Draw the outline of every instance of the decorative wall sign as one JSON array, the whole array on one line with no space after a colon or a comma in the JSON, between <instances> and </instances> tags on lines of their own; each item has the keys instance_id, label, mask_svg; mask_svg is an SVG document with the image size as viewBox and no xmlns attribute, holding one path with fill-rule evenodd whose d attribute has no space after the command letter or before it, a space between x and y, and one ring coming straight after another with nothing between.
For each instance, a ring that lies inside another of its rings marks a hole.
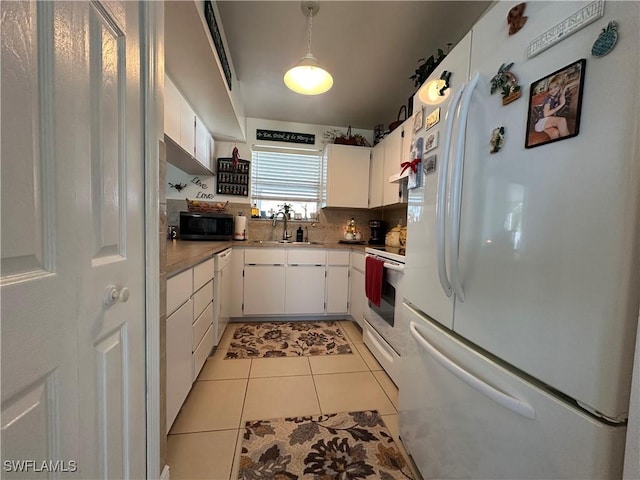
<instances>
[{"instance_id":1,"label":"decorative wall sign","mask_svg":"<svg viewBox=\"0 0 640 480\"><path fill-rule=\"evenodd\" d=\"M509 30L508 32L510 36L518 32L525 24L528 18L529 17L523 16L526 5L527 4L523 2L513 7L509 12L507 18L507 22L509 26Z\"/></svg>"},{"instance_id":2,"label":"decorative wall sign","mask_svg":"<svg viewBox=\"0 0 640 480\"><path fill-rule=\"evenodd\" d=\"M615 21L610 21L605 29L602 30L592 47L591 54L595 57L603 57L612 51L618 39L617 24Z\"/></svg>"},{"instance_id":3,"label":"decorative wall sign","mask_svg":"<svg viewBox=\"0 0 640 480\"><path fill-rule=\"evenodd\" d=\"M582 95L584 80L585 59L581 59L531 84L528 114L525 148L531 148L576 136L579 132Z\"/></svg>"},{"instance_id":4,"label":"decorative wall sign","mask_svg":"<svg viewBox=\"0 0 640 480\"><path fill-rule=\"evenodd\" d=\"M258 129L256 131L256 139L259 140L275 141L292 143L315 144L315 135L313 134L279 131Z\"/></svg>"},{"instance_id":5,"label":"decorative wall sign","mask_svg":"<svg viewBox=\"0 0 640 480\"><path fill-rule=\"evenodd\" d=\"M232 90L232 79L230 67L226 55L222 39L215 17L213 6L210 0L205 0L204 5L204 11L205 19L207 24L220 62L223 69L229 90Z\"/></svg>"},{"instance_id":6,"label":"decorative wall sign","mask_svg":"<svg viewBox=\"0 0 640 480\"><path fill-rule=\"evenodd\" d=\"M439 123L440 119L440 107L438 107L426 117L426 130L428 130L438 123Z\"/></svg>"},{"instance_id":7,"label":"decorative wall sign","mask_svg":"<svg viewBox=\"0 0 640 480\"><path fill-rule=\"evenodd\" d=\"M426 137L424 151L426 152L430 151L434 149L438 146L439 135L439 131L435 131Z\"/></svg>"},{"instance_id":8,"label":"decorative wall sign","mask_svg":"<svg viewBox=\"0 0 640 480\"><path fill-rule=\"evenodd\" d=\"M491 149L490 152L491 154L496 153L504 146L504 136L505 130L503 126L494 129L490 140Z\"/></svg>"},{"instance_id":9,"label":"decorative wall sign","mask_svg":"<svg viewBox=\"0 0 640 480\"><path fill-rule=\"evenodd\" d=\"M604 13L604 0L595 0L533 40L530 44L527 51L527 57L531 58L544 51L579 30L593 22L598 18L602 17Z\"/></svg>"},{"instance_id":10,"label":"decorative wall sign","mask_svg":"<svg viewBox=\"0 0 640 480\"><path fill-rule=\"evenodd\" d=\"M432 155L430 156L425 158L423 162L424 166L424 172L426 176L435 172L437 167L437 157L436 155Z\"/></svg>"},{"instance_id":11,"label":"decorative wall sign","mask_svg":"<svg viewBox=\"0 0 640 480\"><path fill-rule=\"evenodd\" d=\"M517 83L517 78L510 70L513 65L513 62L508 64L502 64L499 69L497 74L491 79L491 86L490 93L493 94L499 89L501 92L503 106L508 104L521 97L520 87Z\"/></svg>"},{"instance_id":12,"label":"decorative wall sign","mask_svg":"<svg viewBox=\"0 0 640 480\"><path fill-rule=\"evenodd\" d=\"M422 127L424 123L424 107L420 107L417 111L414 116L413 130L415 132L419 131Z\"/></svg>"}]
</instances>

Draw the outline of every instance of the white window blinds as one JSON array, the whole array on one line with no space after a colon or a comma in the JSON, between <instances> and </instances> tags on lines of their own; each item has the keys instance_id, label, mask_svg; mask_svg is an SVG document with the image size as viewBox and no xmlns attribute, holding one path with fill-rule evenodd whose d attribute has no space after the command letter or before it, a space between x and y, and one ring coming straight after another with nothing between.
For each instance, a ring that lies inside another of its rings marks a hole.
<instances>
[{"instance_id":1,"label":"white window blinds","mask_svg":"<svg viewBox=\"0 0 640 480\"><path fill-rule=\"evenodd\" d=\"M320 202L321 180L322 155L317 151L292 150L288 151L263 147L254 147L252 154L251 176L252 196L253 200L269 200L311 202Z\"/></svg>"}]
</instances>

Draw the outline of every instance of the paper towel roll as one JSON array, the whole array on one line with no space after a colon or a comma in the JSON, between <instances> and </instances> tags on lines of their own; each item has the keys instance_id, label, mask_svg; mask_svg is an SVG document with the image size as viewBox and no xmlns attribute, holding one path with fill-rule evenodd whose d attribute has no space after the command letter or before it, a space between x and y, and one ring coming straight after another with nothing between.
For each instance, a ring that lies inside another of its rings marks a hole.
<instances>
[{"instance_id":1,"label":"paper towel roll","mask_svg":"<svg viewBox=\"0 0 640 480\"><path fill-rule=\"evenodd\" d=\"M243 216L234 216L234 240L245 240L248 238L247 231L247 217Z\"/></svg>"}]
</instances>

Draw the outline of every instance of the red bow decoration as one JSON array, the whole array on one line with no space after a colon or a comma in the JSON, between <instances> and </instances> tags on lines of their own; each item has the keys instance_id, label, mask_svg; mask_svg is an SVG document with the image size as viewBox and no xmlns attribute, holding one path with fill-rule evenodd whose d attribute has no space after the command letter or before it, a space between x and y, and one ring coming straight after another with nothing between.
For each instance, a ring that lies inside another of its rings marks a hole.
<instances>
[{"instance_id":1,"label":"red bow decoration","mask_svg":"<svg viewBox=\"0 0 640 480\"><path fill-rule=\"evenodd\" d=\"M411 169L414 174L417 174L418 165L421 163L421 158L417 158L410 162L405 162L401 163L402 170L401 171L401 176L408 168L412 168Z\"/></svg>"},{"instance_id":2,"label":"red bow decoration","mask_svg":"<svg viewBox=\"0 0 640 480\"><path fill-rule=\"evenodd\" d=\"M238 163L239 155L238 148L234 146L232 153L233 165L234 170L237 169L238 165L239 161Z\"/></svg>"}]
</instances>

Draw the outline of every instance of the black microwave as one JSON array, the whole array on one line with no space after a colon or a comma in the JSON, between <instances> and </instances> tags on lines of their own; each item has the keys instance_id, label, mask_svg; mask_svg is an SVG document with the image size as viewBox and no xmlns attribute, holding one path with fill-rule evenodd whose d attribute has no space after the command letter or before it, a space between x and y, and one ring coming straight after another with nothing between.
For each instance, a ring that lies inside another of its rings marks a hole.
<instances>
[{"instance_id":1,"label":"black microwave","mask_svg":"<svg viewBox=\"0 0 640 480\"><path fill-rule=\"evenodd\" d=\"M232 240L233 236L233 215L220 213L180 212L180 238L187 240Z\"/></svg>"}]
</instances>

